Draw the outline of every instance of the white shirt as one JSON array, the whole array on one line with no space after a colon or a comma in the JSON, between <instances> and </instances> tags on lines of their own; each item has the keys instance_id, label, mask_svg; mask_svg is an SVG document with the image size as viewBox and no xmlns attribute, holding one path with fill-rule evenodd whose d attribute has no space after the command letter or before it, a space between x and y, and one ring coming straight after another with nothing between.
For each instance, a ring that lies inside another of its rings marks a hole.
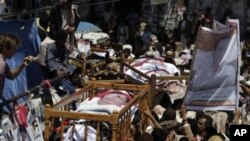
<instances>
[{"instance_id":1,"label":"white shirt","mask_svg":"<svg viewBox=\"0 0 250 141\"><path fill-rule=\"evenodd\" d=\"M3 14L5 14L6 3L4 2L0 4L0 15ZM0 20L2 20L2 17L0 17Z\"/></svg>"}]
</instances>

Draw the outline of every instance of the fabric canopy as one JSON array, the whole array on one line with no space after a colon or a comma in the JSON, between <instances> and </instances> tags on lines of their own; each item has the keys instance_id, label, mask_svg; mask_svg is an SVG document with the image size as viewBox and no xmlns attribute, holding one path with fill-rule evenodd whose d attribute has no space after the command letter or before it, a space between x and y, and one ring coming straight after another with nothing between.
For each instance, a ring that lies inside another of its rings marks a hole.
<instances>
[{"instance_id":1,"label":"fabric canopy","mask_svg":"<svg viewBox=\"0 0 250 141\"><path fill-rule=\"evenodd\" d=\"M91 32L98 32L102 31L102 29L95 25L91 23L87 22L80 22L77 28L76 33L85 34Z\"/></svg>"},{"instance_id":2,"label":"fabric canopy","mask_svg":"<svg viewBox=\"0 0 250 141\"><path fill-rule=\"evenodd\" d=\"M15 68L21 64L23 62L23 58L29 55L35 56L39 53L40 38L38 34L37 26L34 18L29 20L16 20L4 21L0 21L0 34L5 33L12 33L16 35L20 38L22 43L20 47L17 48L17 51L15 55L10 59L6 60L6 61L10 67L11 68ZM31 63L27 68L22 71L18 77L13 80L6 80L5 83L3 94L3 96L7 99L11 98L16 95L24 92L24 91L37 85L41 82L42 78L42 75L41 70L39 65L35 63ZM22 99L21 101L18 102L22 102Z\"/></svg>"}]
</instances>

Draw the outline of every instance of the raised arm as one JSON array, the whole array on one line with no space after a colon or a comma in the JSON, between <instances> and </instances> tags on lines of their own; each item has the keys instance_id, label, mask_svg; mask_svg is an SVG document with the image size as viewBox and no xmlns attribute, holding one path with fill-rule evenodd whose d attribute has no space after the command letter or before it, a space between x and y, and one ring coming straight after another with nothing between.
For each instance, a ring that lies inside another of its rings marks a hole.
<instances>
[{"instance_id":1,"label":"raised arm","mask_svg":"<svg viewBox=\"0 0 250 141\"><path fill-rule=\"evenodd\" d=\"M144 111L144 113L152 122L154 127L159 128L163 129L162 128L162 127L158 121L156 120L152 114L151 110L149 109L148 109Z\"/></svg>"},{"instance_id":2,"label":"raised arm","mask_svg":"<svg viewBox=\"0 0 250 141\"><path fill-rule=\"evenodd\" d=\"M193 138L194 140L194 136L191 128L190 125L187 120L186 114L187 112L186 113L186 108L183 104L182 107L180 110L180 114L183 120L183 126L185 134L188 138L192 140Z\"/></svg>"},{"instance_id":3,"label":"raised arm","mask_svg":"<svg viewBox=\"0 0 250 141\"><path fill-rule=\"evenodd\" d=\"M10 69L7 65L7 69L6 67L7 71L7 78L10 79L15 79L22 71L25 67L29 65L30 61L31 63L34 57L32 56L27 56L26 58L25 56L23 63L16 68L11 70Z\"/></svg>"}]
</instances>

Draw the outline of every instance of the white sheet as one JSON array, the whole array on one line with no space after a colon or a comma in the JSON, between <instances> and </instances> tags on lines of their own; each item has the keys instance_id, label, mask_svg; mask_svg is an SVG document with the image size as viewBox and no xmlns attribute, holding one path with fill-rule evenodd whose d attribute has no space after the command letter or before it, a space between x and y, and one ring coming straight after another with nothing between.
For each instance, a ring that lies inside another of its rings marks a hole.
<instances>
[{"instance_id":1,"label":"white sheet","mask_svg":"<svg viewBox=\"0 0 250 141\"><path fill-rule=\"evenodd\" d=\"M77 112L85 112L89 111L98 112L103 112L109 114L113 114L111 113L115 110L119 111L122 107L121 107L114 105L99 105L98 102L100 99L100 97L95 97L90 100L89 98L88 98L79 105L76 111Z\"/></svg>"},{"instance_id":2,"label":"white sheet","mask_svg":"<svg viewBox=\"0 0 250 141\"><path fill-rule=\"evenodd\" d=\"M64 135L64 141L70 141L74 139L76 141L83 141L85 136L84 137L85 133L84 135L85 129L85 125L77 124L75 126L75 130L74 135L72 132L73 127L71 126ZM89 126L87 126L88 130L87 137L87 141L96 141L96 130L93 128ZM71 135L73 134L73 136Z\"/></svg>"},{"instance_id":3,"label":"white sheet","mask_svg":"<svg viewBox=\"0 0 250 141\"><path fill-rule=\"evenodd\" d=\"M102 97L96 96L98 97L88 98L84 101L78 105L76 112L83 112L92 113L94 112L100 114L113 114L111 113L115 110L120 111L124 106L125 105L117 106L119 105L107 104L98 104L98 103L101 98ZM120 93L129 95L133 94L122 90L108 90L101 93L97 94L98 95L105 93L112 94L118 94ZM137 106L132 106L131 109L137 109Z\"/></svg>"},{"instance_id":4,"label":"white sheet","mask_svg":"<svg viewBox=\"0 0 250 141\"><path fill-rule=\"evenodd\" d=\"M176 72L177 73L180 74L180 72L176 66L172 64L164 62L162 58L141 58L136 60L129 66L131 66L145 74L150 77L151 77L152 74L154 74L157 76L174 76ZM139 81L143 83L146 83L147 81L148 80L144 78L140 76L140 75L129 69L125 69L124 72L126 74ZM160 85L165 82L162 81L157 81L156 84L158 85Z\"/></svg>"}]
</instances>

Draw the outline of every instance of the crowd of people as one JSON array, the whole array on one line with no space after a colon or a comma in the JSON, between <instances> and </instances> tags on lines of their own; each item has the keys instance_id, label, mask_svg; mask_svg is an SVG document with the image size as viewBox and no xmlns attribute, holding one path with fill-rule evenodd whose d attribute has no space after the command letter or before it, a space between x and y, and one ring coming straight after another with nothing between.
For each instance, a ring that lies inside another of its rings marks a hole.
<instances>
[{"instance_id":1,"label":"crowd of people","mask_svg":"<svg viewBox=\"0 0 250 141\"><path fill-rule=\"evenodd\" d=\"M153 57L157 58L162 57L166 63L170 63L176 66L181 72L175 75L184 75L189 74L191 65L195 40L199 26L213 27L213 18L210 12L211 8L206 8L204 14L200 15L196 12L184 13L183 18L173 31L166 31L164 27L158 27L157 31L151 30L150 24L143 20L133 9L128 13L127 17L119 18L108 8L96 22L111 38L102 44L96 46L115 51L111 54L109 50L106 55L101 58L106 59L107 64L119 58L137 59L144 57ZM224 141L229 140L229 128L231 124L249 124L250 117L249 114L250 77L249 58L249 43L247 40L242 48L242 59L240 88L241 88L239 105L239 109L235 112L231 111L188 111L183 104L183 99L181 99L171 102L167 94L165 99L143 112L144 116L139 119L133 121L133 140L158 141L192 140L209 141ZM69 55L77 46L77 40L74 34L77 28L80 18L76 10L72 5L72 1L68 0L58 0L58 5L52 9L49 14L45 13L41 14L39 22L39 34L42 41L38 60L45 80L59 76L64 77L64 73L69 73L72 77L77 67L69 63ZM12 57L15 53L17 48L20 44L18 37L13 34L7 33L0 35L0 97L2 94L5 78L10 79L14 79L33 60L34 56L29 56L25 57L23 63L18 67L12 70L8 66L5 60ZM67 90L67 93L73 93L79 85L72 85L73 89ZM63 93L59 84L54 85L59 93ZM74 84L71 78L65 77L65 81ZM86 61L92 57L85 56ZM147 124L146 129L141 123ZM124 48L127 44L130 47ZM88 73L84 74L89 78Z\"/></svg>"}]
</instances>

